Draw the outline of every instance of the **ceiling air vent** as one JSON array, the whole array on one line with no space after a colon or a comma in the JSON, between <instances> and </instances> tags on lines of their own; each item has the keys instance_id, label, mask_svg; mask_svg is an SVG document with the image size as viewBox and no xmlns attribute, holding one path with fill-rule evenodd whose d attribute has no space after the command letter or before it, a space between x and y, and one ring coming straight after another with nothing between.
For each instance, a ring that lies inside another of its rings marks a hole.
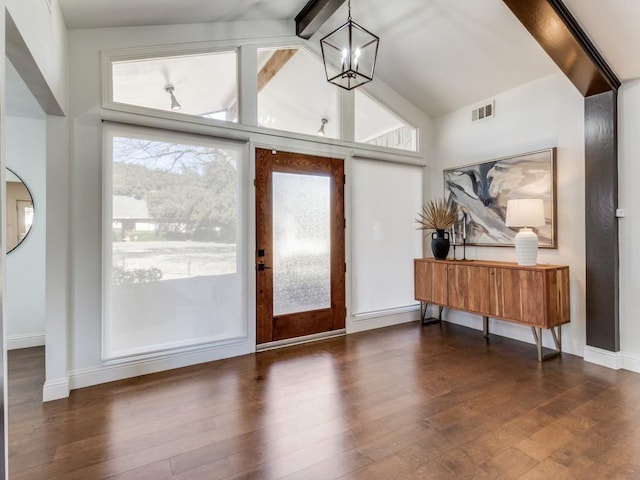
<instances>
[{"instance_id":1,"label":"ceiling air vent","mask_svg":"<svg viewBox=\"0 0 640 480\"><path fill-rule=\"evenodd\" d=\"M493 101L490 103L482 106L472 111L472 121L476 121L484 119L493 117L495 112L495 104Z\"/></svg>"}]
</instances>

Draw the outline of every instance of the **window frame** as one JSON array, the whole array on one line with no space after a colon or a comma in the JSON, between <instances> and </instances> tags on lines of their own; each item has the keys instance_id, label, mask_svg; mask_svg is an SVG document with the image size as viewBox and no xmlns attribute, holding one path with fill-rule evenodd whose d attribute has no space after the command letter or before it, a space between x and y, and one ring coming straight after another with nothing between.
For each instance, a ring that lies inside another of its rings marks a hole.
<instances>
[{"instance_id":1,"label":"window frame","mask_svg":"<svg viewBox=\"0 0 640 480\"><path fill-rule=\"evenodd\" d=\"M407 126L415 130L415 150L411 150L389 147L377 147L380 148L385 148L389 150L413 153L417 153L421 151L420 140L420 129L409 122L405 117L401 115L393 108L380 100L374 95L365 89L362 89L358 92L368 97L372 101L402 122ZM355 140L356 118L356 106L355 91L354 94L353 116L354 128L354 142L360 145L373 145L368 143Z\"/></svg>"},{"instance_id":2,"label":"window frame","mask_svg":"<svg viewBox=\"0 0 640 480\"><path fill-rule=\"evenodd\" d=\"M332 88L335 88L335 104L337 116L333 121L337 124L337 137L328 136L325 138L335 141L345 141L342 137L343 129L342 125L344 118L343 98L342 95L343 89L336 88L331 85ZM300 44L288 44L284 45L256 45L256 53L259 54L260 50L296 49L302 52L318 62L322 67L322 58L317 57L316 53L311 51ZM313 133L309 134L297 131L266 127L260 125L259 117L260 111L259 98L260 92L256 90L256 125L265 130L272 131L286 132L287 133L314 137L318 135ZM317 124L319 128L322 117L319 115ZM322 70L324 76L324 67ZM257 70L256 74L260 73Z\"/></svg>"},{"instance_id":3,"label":"window frame","mask_svg":"<svg viewBox=\"0 0 640 480\"><path fill-rule=\"evenodd\" d=\"M178 119L193 122L212 125L239 124L242 120L238 114L238 122L231 122L182 113L178 111L164 110L113 101L113 63L130 61L158 59L166 57L172 57L222 53L234 53L236 57L236 87L239 111L241 107L241 95L240 88L242 81L240 77L242 70L240 66L241 61L240 48L236 43L225 42L224 44L216 43L215 46L210 44L186 46L182 45L140 48L121 50L110 50L102 52L102 108L138 114Z\"/></svg>"},{"instance_id":4,"label":"window frame","mask_svg":"<svg viewBox=\"0 0 640 480\"><path fill-rule=\"evenodd\" d=\"M380 101L379 97L367 85L360 88L364 93L416 130L416 151L371 145L354 141L355 110L355 93L350 91L339 90L338 108L340 123L340 134L338 139L258 126L256 62L257 49L293 47L303 49L318 60L323 61L320 52L313 49L311 45L298 37L274 37L270 39L246 39L218 41L104 50L101 52L102 74L102 111L119 112L147 117L152 117L180 122L184 125L193 125L195 130L201 127L211 127L214 135L225 137L225 132L231 132L231 138L241 132L245 134L263 134L275 137L357 149L359 151L370 151L374 157L377 153L403 157L410 163L422 163L423 156L420 127L412 125L406 118L385 102ZM160 57L222 52L228 52L234 50L237 56L238 108L238 123L212 119L176 112L155 109L116 102L112 100L113 83L111 65L113 61L140 60ZM253 49L253 55L246 55L246 49ZM241 72L250 72L244 78ZM184 131L191 131L188 126Z\"/></svg>"}]
</instances>

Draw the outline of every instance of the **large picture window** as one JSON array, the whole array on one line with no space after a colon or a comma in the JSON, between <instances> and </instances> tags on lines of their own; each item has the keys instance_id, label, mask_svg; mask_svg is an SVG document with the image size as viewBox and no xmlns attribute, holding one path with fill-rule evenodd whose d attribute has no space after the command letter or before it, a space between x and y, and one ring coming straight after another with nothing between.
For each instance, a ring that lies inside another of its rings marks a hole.
<instances>
[{"instance_id":1,"label":"large picture window","mask_svg":"<svg viewBox=\"0 0 640 480\"><path fill-rule=\"evenodd\" d=\"M242 227L243 207L241 189L246 153L245 145L180 134L107 125L105 139L107 150L105 166L105 244L104 275L105 297L104 328L104 357L108 359L212 342L246 335L246 316L243 297Z\"/></svg>"}]
</instances>

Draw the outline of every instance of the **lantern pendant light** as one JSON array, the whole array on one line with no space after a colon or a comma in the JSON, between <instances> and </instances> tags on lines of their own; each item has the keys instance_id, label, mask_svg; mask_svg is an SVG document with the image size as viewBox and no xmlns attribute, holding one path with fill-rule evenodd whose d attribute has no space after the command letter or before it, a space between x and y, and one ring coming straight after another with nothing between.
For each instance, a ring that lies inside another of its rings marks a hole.
<instances>
[{"instance_id":1,"label":"lantern pendant light","mask_svg":"<svg viewBox=\"0 0 640 480\"><path fill-rule=\"evenodd\" d=\"M347 22L320 40L324 66L326 75L329 82L347 90L351 90L371 81L373 77L379 42L379 37L370 32L353 21L351 15L350 0L348 0L348 17Z\"/></svg>"}]
</instances>

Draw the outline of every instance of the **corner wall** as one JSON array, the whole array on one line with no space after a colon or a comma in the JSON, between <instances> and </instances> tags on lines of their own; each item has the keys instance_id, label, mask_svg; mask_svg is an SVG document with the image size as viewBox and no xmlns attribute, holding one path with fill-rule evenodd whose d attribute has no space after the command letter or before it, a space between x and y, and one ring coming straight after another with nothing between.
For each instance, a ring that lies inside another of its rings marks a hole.
<instances>
[{"instance_id":1,"label":"corner wall","mask_svg":"<svg viewBox=\"0 0 640 480\"><path fill-rule=\"evenodd\" d=\"M543 249L539 250L538 263L570 265L571 323L563 327L563 350L583 357L586 340L585 299L585 232L584 149L584 99L562 73L556 73L495 96L495 117L471 123L471 111L475 104L436 119L431 182L432 197L443 195L443 169L554 147L557 147L557 206L558 250ZM467 258L488 260L515 261L515 249L507 247L467 247ZM492 319L491 332L532 343L530 328ZM454 311L448 311L445 316L446 320L482 329L482 317ZM545 345L553 345L550 335L546 332Z\"/></svg>"}]
</instances>

